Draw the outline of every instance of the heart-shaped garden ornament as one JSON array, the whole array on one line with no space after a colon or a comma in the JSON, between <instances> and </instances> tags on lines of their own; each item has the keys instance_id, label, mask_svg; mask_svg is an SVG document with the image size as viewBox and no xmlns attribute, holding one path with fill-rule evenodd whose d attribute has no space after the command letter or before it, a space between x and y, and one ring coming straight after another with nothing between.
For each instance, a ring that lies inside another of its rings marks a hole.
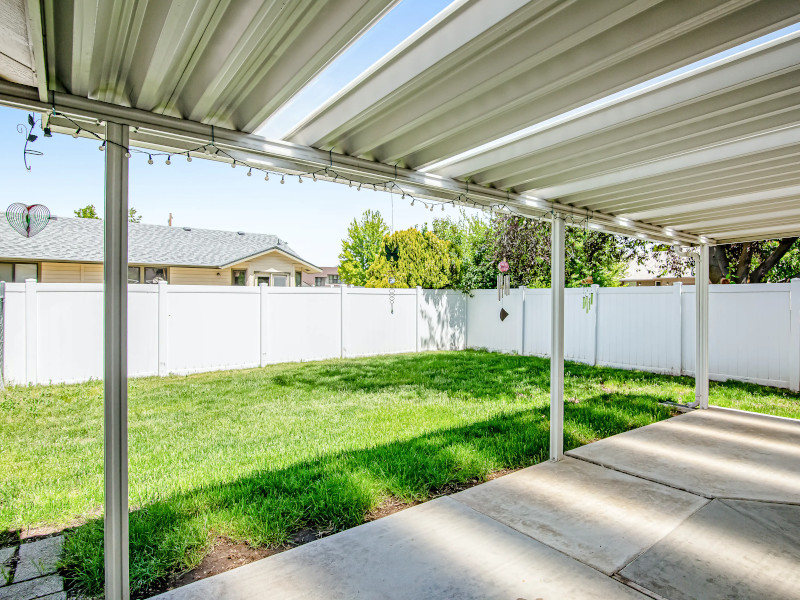
<instances>
[{"instance_id":1,"label":"heart-shaped garden ornament","mask_svg":"<svg viewBox=\"0 0 800 600\"><path fill-rule=\"evenodd\" d=\"M29 238L41 232L47 225L50 219L50 211L46 206L39 204L28 206L21 203L15 203L10 205L6 211L6 216L9 223L14 230L24 237Z\"/></svg>"}]
</instances>

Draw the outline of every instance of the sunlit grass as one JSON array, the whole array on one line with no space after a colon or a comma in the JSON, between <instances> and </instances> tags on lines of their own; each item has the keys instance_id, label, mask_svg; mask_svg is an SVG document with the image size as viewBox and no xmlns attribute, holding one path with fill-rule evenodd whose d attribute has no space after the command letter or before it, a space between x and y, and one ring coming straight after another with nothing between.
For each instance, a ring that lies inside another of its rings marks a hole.
<instances>
[{"instance_id":1,"label":"sunlit grass","mask_svg":"<svg viewBox=\"0 0 800 600\"><path fill-rule=\"evenodd\" d=\"M131 530L131 585L135 598L169 575L197 564L215 537L224 536L253 545L280 546L303 527L334 532L363 522L365 515L390 496L408 501L423 500L447 485L482 479L495 470L528 466L547 456L549 362L543 359L469 351L405 355L272 366L260 369L130 381L129 418ZM102 520L97 518L103 501L102 440L102 383L13 388L0 392L0 531L38 526L62 527L87 522L68 534L63 564L70 579L91 595L102 592ZM568 364L565 380L565 447L570 448L663 419L670 414L658 400L692 401L694 380ZM781 391L739 384L711 384L712 403L791 416L800 414L798 396Z\"/></svg>"}]
</instances>

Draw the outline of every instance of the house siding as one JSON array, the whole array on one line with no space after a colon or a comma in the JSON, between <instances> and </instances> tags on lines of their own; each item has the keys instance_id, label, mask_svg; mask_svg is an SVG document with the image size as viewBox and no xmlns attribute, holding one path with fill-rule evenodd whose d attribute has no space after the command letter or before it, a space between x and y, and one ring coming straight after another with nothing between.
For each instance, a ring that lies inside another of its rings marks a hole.
<instances>
[{"instance_id":1,"label":"house siding","mask_svg":"<svg viewBox=\"0 0 800 600\"><path fill-rule=\"evenodd\" d=\"M103 283L103 269L102 265L95 264L73 263L54 263L42 262L40 268L40 281L43 283Z\"/></svg>"},{"instance_id":2,"label":"house siding","mask_svg":"<svg viewBox=\"0 0 800 600\"><path fill-rule=\"evenodd\" d=\"M169 270L169 283L177 285L231 285L231 269L183 268L185 267L171 267Z\"/></svg>"}]
</instances>

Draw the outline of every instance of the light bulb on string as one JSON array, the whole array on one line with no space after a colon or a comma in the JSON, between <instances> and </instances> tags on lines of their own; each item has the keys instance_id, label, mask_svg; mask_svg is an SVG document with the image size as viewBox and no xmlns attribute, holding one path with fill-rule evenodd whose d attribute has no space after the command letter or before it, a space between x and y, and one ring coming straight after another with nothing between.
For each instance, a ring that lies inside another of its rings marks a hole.
<instances>
[{"instance_id":1,"label":"light bulb on string","mask_svg":"<svg viewBox=\"0 0 800 600\"><path fill-rule=\"evenodd\" d=\"M105 144L106 146L105 140L99 147L100 152L105 151Z\"/></svg>"},{"instance_id":2,"label":"light bulb on string","mask_svg":"<svg viewBox=\"0 0 800 600\"><path fill-rule=\"evenodd\" d=\"M204 150L205 154L210 155L211 153L207 144L205 147L204 145Z\"/></svg>"},{"instance_id":3,"label":"light bulb on string","mask_svg":"<svg viewBox=\"0 0 800 600\"><path fill-rule=\"evenodd\" d=\"M431 204L429 209L432 213L434 209L434 208L433 204Z\"/></svg>"},{"instance_id":4,"label":"light bulb on string","mask_svg":"<svg viewBox=\"0 0 800 600\"><path fill-rule=\"evenodd\" d=\"M360 182L357 188L357 191L360 191L362 186L362 185Z\"/></svg>"},{"instance_id":5,"label":"light bulb on string","mask_svg":"<svg viewBox=\"0 0 800 600\"><path fill-rule=\"evenodd\" d=\"M147 161L149 165L152 165L153 163L152 155L148 155L148 161Z\"/></svg>"},{"instance_id":6,"label":"light bulb on string","mask_svg":"<svg viewBox=\"0 0 800 600\"><path fill-rule=\"evenodd\" d=\"M75 138L77 138L79 135L81 131L80 127L79 129L72 133L72 137Z\"/></svg>"},{"instance_id":7,"label":"light bulb on string","mask_svg":"<svg viewBox=\"0 0 800 600\"><path fill-rule=\"evenodd\" d=\"M285 183L284 175L282 175L280 183L283 184Z\"/></svg>"},{"instance_id":8,"label":"light bulb on string","mask_svg":"<svg viewBox=\"0 0 800 600\"><path fill-rule=\"evenodd\" d=\"M302 181L302 176L298 176L298 183L302 184L303 180Z\"/></svg>"},{"instance_id":9,"label":"light bulb on string","mask_svg":"<svg viewBox=\"0 0 800 600\"><path fill-rule=\"evenodd\" d=\"M269 180L269 173L267 172L265 172L265 176L264 180L268 182Z\"/></svg>"},{"instance_id":10,"label":"light bulb on string","mask_svg":"<svg viewBox=\"0 0 800 600\"><path fill-rule=\"evenodd\" d=\"M237 160L233 159L231 164L232 168L235 168L236 166L236 161Z\"/></svg>"},{"instance_id":11,"label":"light bulb on string","mask_svg":"<svg viewBox=\"0 0 800 600\"><path fill-rule=\"evenodd\" d=\"M168 156L165 161L166 166L171 164L171 156Z\"/></svg>"},{"instance_id":12,"label":"light bulb on string","mask_svg":"<svg viewBox=\"0 0 800 600\"><path fill-rule=\"evenodd\" d=\"M373 191L377 191L377 188L375 184L373 184Z\"/></svg>"},{"instance_id":13,"label":"light bulb on string","mask_svg":"<svg viewBox=\"0 0 800 600\"><path fill-rule=\"evenodd\" d=\"M348 180L348 186L349 188L352 187L352 182L353 184L352 180Z\"/></svg>"},{"instance_id":14,"label":"light bulb on string","mask_svg":"<svg viewBox=\"0 0 800 600\"><path fill-rule=\"evenodd\" d=\"M444 212L445 210L445 206L443 202L441 205L441 211Z\"/></svg>"},{"instance_id":15,"label":"light bulb on string","mask_svg":"<svg viewBox=\"0 0 800 600\"><path fill-rule=\"evenodd\" d=\"M126 151L125 154L125 158L131 158L131 154L130 151Z\"/></svg>"},{"instance_id":16,"label":"light bulb on string","mask_svg":"<svg viewBox=\"0 0 800 600\"><path fill-rule=\"evenodd\" d=\"M191 156L187 151L187 162L192 162L192 158Z\"/></svg>"},{"instance_id":17,"label":"light bulb on string","mask_svg":"<svg viewBox=\"0 0 800 600\"><path fill-rule=\"evenodd\" d=\"M250 168L247 173L248 178L249 177L252 176L252 168Z\"/></svg>"},{"instance_id":18,"label":"light bulb on string","mask_svg":"<svg viewBox=\"0 0 800 600\"><path fill-rule=\"evenodd\" d=\"M312 178L313 182L316 182L317 181L316 174L314 173L312 173Z\"/></svg>"},{"instance_id":19,"label":"light bulb on string","mask_svg":"<svg viewBox=\"0 0 800 600\"><path fill-rule=\"evenodd\" d=\"M415 199L414 201L413 197L410 203L410 207L411 206L413 207L415 203Z\"/></svg>"}]
</instances>

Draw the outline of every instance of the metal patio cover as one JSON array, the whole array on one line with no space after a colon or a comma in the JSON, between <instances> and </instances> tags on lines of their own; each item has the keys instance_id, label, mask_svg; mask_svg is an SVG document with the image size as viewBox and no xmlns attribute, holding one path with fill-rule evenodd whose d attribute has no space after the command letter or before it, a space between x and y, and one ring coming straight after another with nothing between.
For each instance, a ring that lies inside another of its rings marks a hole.
<instances>
[{"instance_id":1,"label":"metal patio cover","mask_svg":"<svg viewBox=\"0 0 800 600\"><path fill-rule=\"evenodd\" d=\"M274 159L277 169L299 172L331 160L367 181L384 179L394 170L418 193L442 200L468 199L477 204L502 204L523 215L540 216L554 210L589 219L596 227L666 241L720 243L800 234L799 114L800 39L790 35L560 119L560 115L799 21L800 5L796 0L457 0L278 141L266 140L252 133L395 4L392 0L273 1L251 0L140 1L2 0L0 78L19 85L0 84L0 97L6 104L43 110L49 105L77 117L113 114L113 107L125 107L147 126L148 114L171 116L192 134L179 135L181 127L140 126L130 137L149 147L184 149L195 146L203 123L238 136L236 149Z\"/></svg>"}]
</instances>

